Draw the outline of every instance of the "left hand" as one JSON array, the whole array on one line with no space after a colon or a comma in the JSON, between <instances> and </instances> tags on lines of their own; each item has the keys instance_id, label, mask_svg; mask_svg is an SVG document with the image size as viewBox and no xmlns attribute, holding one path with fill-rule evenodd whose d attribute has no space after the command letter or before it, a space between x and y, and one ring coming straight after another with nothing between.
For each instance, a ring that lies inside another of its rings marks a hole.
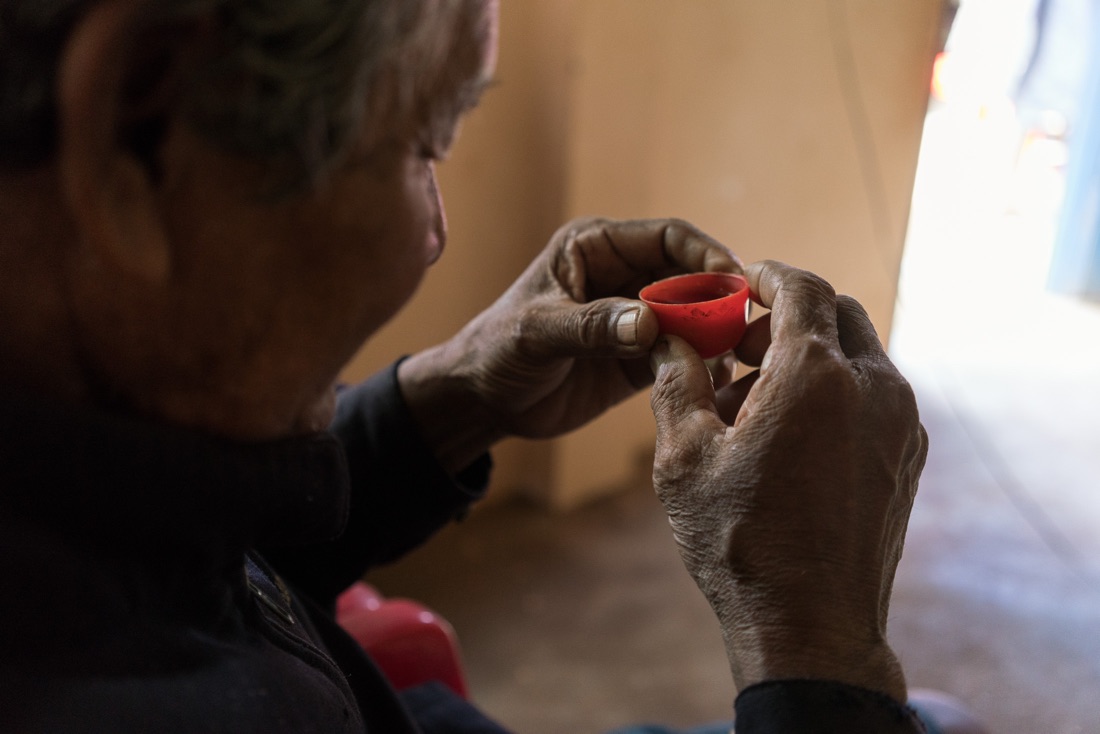
<instances>
[{"instance_id":1,"label":"left hand","mask_svg":"<svg viewBox=\"0 0 1100 734\"><path fill-rule=\"evenodd\" d=\"M742 263L728 249L686 222L674 220L611 221L585 218L565 225L507 292L448 342L406 360L398 371L403 392L426 437L446 467L459 469L504 435L546 439L577 428L653 381L647 357L659 333L656 317L636 296L641 287L655 280L682 272L711 271L742 273Z\"/></svg>"},{"instance_id":2,"label":"left hand","mask_svg":"<svg viewBox=\"0 0 1100 734\"><path fill-rule=\"evenodd\" d=\"M913 390L890 361L864 308L817 276L777 262L750 264L745 275L756 300L772 311L752 323L736 350L743 362L761 369L716 390L701 359L683 340L670 336L652 355L656 377L651 399L658 427L653 486L666 511L684 563L718 616L737 689L769 680L794 679L832 680L884 692L901 702L907 698L904 673L885 635L891 590L928 445Z\"/></svg>"}]
</instances>

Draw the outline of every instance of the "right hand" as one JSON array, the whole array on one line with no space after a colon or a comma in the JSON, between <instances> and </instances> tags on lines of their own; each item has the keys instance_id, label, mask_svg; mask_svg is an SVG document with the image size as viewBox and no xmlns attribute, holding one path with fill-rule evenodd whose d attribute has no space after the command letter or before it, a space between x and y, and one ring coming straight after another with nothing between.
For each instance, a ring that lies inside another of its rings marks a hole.
<instances>
[{"instance_id":1,"label":"right hand","mask_svg":"<svg viewBox=\"0 0 1100 734\"><path fill-rule=\"evenodd\" d=\"M668 514L683 561L719 617L736 686L740 689L765 680L804 678L833 680L881 691L905 701L905 682L897 659L884 638L892 584L927 447L912 390L887 357L863 308L816 276L774 261L752 264L746 272L754 298L772 311L751 325L737 351L738 358L761 369L715 393L708 370L695 351L675 336L658 343L651 356L655 377L651 403L658 423L654 487Z\"/></svg>"},{"instance_id":2,"label":"right hand","mask_svg":"<svg viewBox=\"0 0 1100 734\"><path fill-rule=\"evenodd\" d=\"M684 272L742 272L740 260L720 243L686 222L672 219L625 221L580 219L564 225L507 292L448 341L402 362L399 374L402 391L426 439L447 469L460 470L501 437L548 438L572 431L651 383L652 375L646 358L659 334L657 316L636 297L641 287L657 279Z\"/></svg>"}]
</instances>

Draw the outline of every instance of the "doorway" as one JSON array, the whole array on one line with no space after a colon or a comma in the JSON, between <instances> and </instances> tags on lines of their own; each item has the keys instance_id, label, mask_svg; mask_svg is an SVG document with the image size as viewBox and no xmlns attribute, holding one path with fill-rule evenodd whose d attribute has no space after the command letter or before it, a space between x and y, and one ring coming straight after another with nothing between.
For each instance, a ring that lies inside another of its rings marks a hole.
<instances>
[{"instance_id":1,"label":"doorway","mask_svg":"<svg viewBox=\"0 0 1100 734\"><path fill-rule=\"evenodd\" d=\"M1100 687L1100 489L1100 304L1049 288L1078 114L1076 108L1090 55L1075 43L1091 44L1092 13L1100 11L1097 1L964 0L937 69L937 95L928 112L914 192L890 352L917 392L931 447L897 582L891 632L913 684L947 689L969 701L993 732L1087 732L1100 717L1100 704L1086 693ZM1039 45L1058 49L1057 60L1035 61L1036 40L1042 23L1049 35Z\"/></svg>"}]
</instances>

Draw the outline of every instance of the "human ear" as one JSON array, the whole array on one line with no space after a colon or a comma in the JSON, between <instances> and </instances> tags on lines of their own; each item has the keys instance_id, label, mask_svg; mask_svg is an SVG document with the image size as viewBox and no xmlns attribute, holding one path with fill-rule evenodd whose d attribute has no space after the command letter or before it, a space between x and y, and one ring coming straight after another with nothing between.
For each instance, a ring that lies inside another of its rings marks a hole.
<instances>
[{"instance_id":1,"label":"human ear","mask_svg":"<svg viewBox=\"0 0 1100 734\"><path fill-rule=\"evenodd\" d=\"M133 0L107 0L94 4L77 23L59 60L57 84L58 132L57 164L63 197L78 228L81 243L98 262L149 283L163 282L170 275L172 255L160 204L160 179L156 158L157 135L166 114L163 98L158 101L147 78L139 88L134 81L149 74L149 58L141 52L143 40L138 29L138 3ZM135 130L143 131L140 144L134 144Z\"/></svg>"}]
</instances>

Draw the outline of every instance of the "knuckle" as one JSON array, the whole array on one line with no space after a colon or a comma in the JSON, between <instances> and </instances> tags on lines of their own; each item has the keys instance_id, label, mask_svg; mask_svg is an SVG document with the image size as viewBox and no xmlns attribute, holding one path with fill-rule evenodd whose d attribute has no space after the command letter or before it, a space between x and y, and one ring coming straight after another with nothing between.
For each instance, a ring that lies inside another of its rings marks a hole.
<instances>
[{"instance_id":1,"label":"knuckle","mask_svg":"<svg viewBox=\"0 0 1100 734\"><path fill-rule=\"evenodd\" d=\"M795 288L811 296L833 300L837 298L835 290L831 283L830 283L822 277L809 271L802 270L798 270L794 283Z\"/></svg>"},{"instance_id":2,"label":"knuckle","mask_svg":"<svg viewBox=\"0 0 1100 734\"><path fill-rule=\"evenodd\" d=\"M577 240L590 237L598 239L602 239L608 235L608 230L612 228L614 223L612 220L604 217L589 217L575 220L572 232L572 239Z\"/></svg>"},{"instance_id":3,"label":"knuckle","mask_svg":"<svg viewBox=\"0 0 1100 734\"><path fill-rule=\"evenodd\" d=\"M568 240L574 239L581 234L594 228L598 228L604 226L607 220L599 217L580 217L569 221L560 227L556 234Z\"/></svg>"},{"instance_id":4,"label":"knuckle","mask_svg":"<svg viewBox=\"0 0 1100 734\"><path fill-rule=\"evenodd\" d=\"M656 487L667 488L682 486L691 466L695 464L691 457L692 451L680 441L672 440L661 441L659 437L653 465L653 480Z\"/></svg>"},{"instance_id":5,"label":"knuckle","mask_svg":"<svg viewBox=\"0 0 1100 734\"><path fill-rule=\"evenodd\" d=\"M687 387L686 370L676 365L669 365L660 371L652 387L651 403L657 422L657 444L654 462L654 480L665 487L695 477L704 465L710 463L711 453L718 448L712 444L720 439L708 422L706 411L696 411L695 401Z\"/></svg>"},{"instance_id":6,"label":"knuckle","mask_svg":"<svg viewBox=\"0 0 1100 734\"><path fill-rule=\"evenodd\" d=\"M866 318L869 318L866 310L861 303L851 296L844 294L836 295L837 310Z\"/></svg>"},{"instance_id":7,"label":"knuckle","mask_svg":"<svg viewBox=\"0 0 1100 734\"><path fill-rule=\"evenodd\" d=\"M761 296L765 303L774 308L781 308L789 315L802 317L812 321L835 320L837 315L835 290L829 282L817 274L770 260L759 276L760 282ZM827 309L831 313L826 313L823 309Z\"/></svg>"},{"instance_id":8,"label":"knuckle","mask_svg":"<svg viewBox=\"0 0 1100 734\"><path fill-rule=\"evenodd\" d=\"M833 382L852 374L851 365L835 343L827 337L814 333L805 335L789 346L793 354L787 357L792 363L802 365L808 379L816 381Z\"/></svg>"},{"instance_id":9,"label":"knuckle","mask_svg":"<svg viewBox=\"0 0 1100 734\"><path fill-rule=\"evenodd\" d=\"M685 220L678 218L669 218L664 221L662 236L664 247L666 251L672 246L686 241L691 237L696 237L702 234L696 227Z\"/></svg>"},{"instance_id":10,"label":"knuckle","mask_svg":"<svg viewBox=\"0 0 1100 734\"><path fill-rule=\"evenodd\" d=\"M530 306L520 307L512 324L510 338L515 348L521 353L528 353L536 351L545 341L544 332L540 315L536 309Z\"/></svg>"},{"instance_id":11,"label":"knuckle","mask_svg":"<svg viewBox=\"0 0 1100 734\"><path fill-rule=\"evenodd\" d=\"M822 277L810 271L804 270L776 261L768 261L767 268L772 271L779 290L793 303L802 304L815 304L826 303L835 304L837 298L835 290L831 284Z\"/></svg>"},{"instance_id":12,"label":"knuckle","mask_svg":"<svg viewBox=\"0 0 1100 734\"><path fill-rule=\"evenodd\" d=\"M915 392L907 379L896 370L891 370L892 380L892 388L896 395L899 402L906 411L906 412L915 417L918 415L918 405Z\"/></svg>"},{"instance_id":13,"label":"knuckle","mask_svg":"<svg viewBox=\"0 0 1100 734\"><path fill-rule=\"evenodd\" d=\"M824 335L816 333L808 333L800 341L804 358L811 361L820 363L820 369L826 369L846 367L847 361L835 341Z\"/></svg>"},{"instance_id":14,"label":"knuckle","mask_svg":"<svg viewBox=\"0 0 1100 734\"><path fill-rule=\"evenodd\" d=\"M568 326L569 333L573 334L578 345L585 349L594 349L600 347L604 343L607 330L606 320L601 312L591 308L584 308L576 311L569 318L570 322Z\"/></svg>"},{"instance_id":15,"label":"knuckle","mask_svg":"<svg viewBox=\"0 0 1100 734\"><path fill-rule=\"evenodd\" d=\"M910 425L918 425L918 417L919 411L915 393L910 383L894 366L888 359L884 358L875 363L872 375L873 386L876 401L888 405L892 413L899 417L906 419Z\"/></svg>"},{"instance_id":16,"label":"knuckle","mask_svg":"<svg viewBox=\"0 0 1100 734\"><path fill-rule=\"evenodd\" d=\"M686 379L686 370L681 364L671 363L658 371L653 384L651 394L651 402L652 406L659 416L665 411L683 402L685 390L682 386Z\"/></svg>"},{"instance_id":17,"label":"knuckle","mask_svg":"<svg viewBox=\"0 0 1100 734\"><path fill-rule=\"evenodd\" d=\"M688 425L679 424L671 430L659 431L653 466L653 476L654 486L666 493L671 491L678 492L695 485L711 463L712 448L710 443L692 440L698 434Z\"/></svg>"},{"instance_id":18,"label":"knuckle","mask_svg":"<svg viewBox=\"0 0 1100 734\"><path fill-rule=\"evenodd\" d=\"M927 459L930 443L928 434L923 424L918 423L918 433L917 440L918 444L917 451L917 473L921 471Z\"/></svg>"},{"instance_id":19,"label":"knuckle","mask_svg":"<svg viewBox=\"0 0 1100 734\"><path fill-rule=\"evenodd\" d=\"M682 238L688 235L698 234L697 228L686 220L679 218L670 218L666 220L665 229L668 236Z\"/></svg>"},{"instance_id":20,"label":"knuckle","mask_svg":"<svg viewBox=\"0 0 1100 734\"><path fill-rule=\"evenodd\" d=\"M771 272L783 285L787 289L805 289L835 297L835 291L832 285L821 276L811 271L802 269L778 260L764 260L761 264L765 270Z\"/></svg>"},{"instance_id":21,"label":"knuckle","mask_svg":"<svg viewBox=\"0 0 1100 734\"><path fill-rule=\"evenodd\" d=\"M859 376L837 346L826 338L818 335L810 334L794 342L786 344L782 354L776 353L774 360L786 374L785 380L796 400L806 410L825 410L829 412L846 412L861 402L861 392L866 392Z\"/></svg>"}]
</instances>

